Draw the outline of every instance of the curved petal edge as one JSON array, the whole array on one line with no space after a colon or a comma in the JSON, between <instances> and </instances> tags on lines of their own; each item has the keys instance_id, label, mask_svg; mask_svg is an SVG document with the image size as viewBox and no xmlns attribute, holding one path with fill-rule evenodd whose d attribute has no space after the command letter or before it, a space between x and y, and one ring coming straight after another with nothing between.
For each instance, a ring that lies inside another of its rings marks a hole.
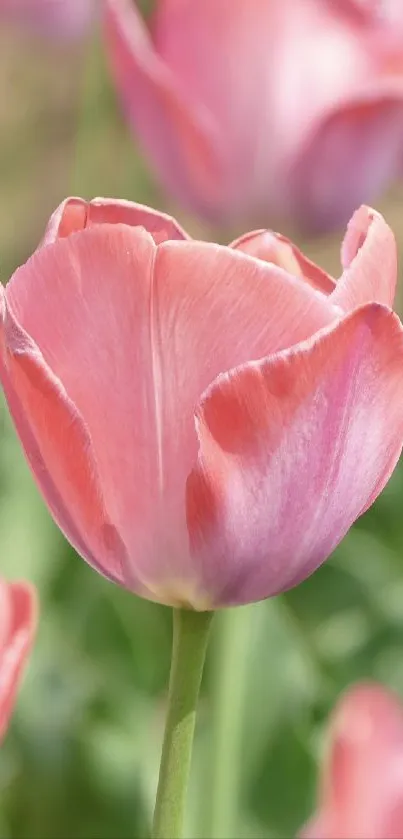
<instances>
[{"instance_id":1,"label":"curved petal edge","mask_svg":"<svg viewBox=\"0 0 403 839\"><path fill-rule=\"evenodd\" d=\"M403 444L403 328L397 316L378 303L361 307L292 349L240 367L217 379L203 397L197 412L197 428L200 446L198 463L187 481L187 516L191 550L206 576L205 589L219 592L215 606L240 604L270 597L303 581L328 557L366 506L383 488L395 466Z\"/></svg>"}]
</instances>

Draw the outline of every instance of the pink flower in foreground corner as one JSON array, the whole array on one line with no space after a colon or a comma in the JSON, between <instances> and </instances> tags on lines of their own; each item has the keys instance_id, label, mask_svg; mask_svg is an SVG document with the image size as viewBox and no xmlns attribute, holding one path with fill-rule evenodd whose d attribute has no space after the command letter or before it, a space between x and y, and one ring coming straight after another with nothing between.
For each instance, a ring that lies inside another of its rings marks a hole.
<instances>
[{"instance_id":1,"label":"pink flower in foreground corner","mask_svg":"<svg viewBox=\"0 0 403 839\"><path fill-rule=\"evenodd\" d=\"M396 277L395 237L380 215L364 206L352 217L342 248L343 273L337 283L282 237L264 230L248 234L229 247L190 239L174 220L147 208L121 201L68 199L53 215L40 248L14 275L2 294L0 377L14 422L35 478L56 521L80 554L103 575L146 598L202 610L263 599L290 588L311 574L331 553L357 517L371 505L386 484L398 460L403 441L403 328L392 309Z\"/></svg>"},{"instance_id":2,"label":"pink flower in foreground corner","mask_svg":"<svg viewBox=\"0 0 403 839\"><path fill-rule=\"evenodd\" d=\"M0 18L12 21L51 37L55 36L65 39L80 37L87 31L91 22L95 16L96 7L102 0L0 0Z\"/></svg>"},{"instance_id":3,"label":"pink flower in foreground corner","mask_svg":"<svg viewBox=\"0 0 403 839\"><path fill-rule=\"evenodd\" d=\"M147 27L134 0L106 0L105 40L116 87L129 122L164 185L181 203L214 222L226 226L292 221L308 229L323 230L345 224L355 208L362 202L371 202L389 182L401 174L401 151L403 140L403 5L400 0L243 0L157 0Z\"/></svg>"},{"instance_id":4,"label":"pink flower in foreground corner","mask_svg":"<svg viewBox=\"0 0 403 839\"><path fill-rule=\"evenodd\" d=\"M0 578L0 742L5 734L15 702L16 694L24 666L30 651L36 627L37 607L35 590L27 582L7 582Z\"/></svg>"},{"instance_id":5,"label":"pink flower in foreground corner","mask_svg":"<svg viewBox=\"0 0 403 839\"><path fill-rule=\"evenodd\" d=\"M342 698L336 707L331 720L327 759L323 768L319 794L318 812L301 833L301 839L403 839L403 710L400 702L394 694L377 684L360 684L349 690Z\"/></svg>"}]
</instances>

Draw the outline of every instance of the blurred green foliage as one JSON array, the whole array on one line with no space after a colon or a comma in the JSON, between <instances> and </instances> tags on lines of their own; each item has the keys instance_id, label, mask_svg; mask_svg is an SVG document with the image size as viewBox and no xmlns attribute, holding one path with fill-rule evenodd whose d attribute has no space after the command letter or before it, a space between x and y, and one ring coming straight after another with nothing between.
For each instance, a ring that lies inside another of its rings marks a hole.
<instances>
[{"instance_id":1,"label":"blurred green foliage","mask_svg":"<svg viewBox=\"0 0 403 839\"><path fill-rule=\"evenodd\" d=\"M51 521L37 493L2 404L0 432L0 573L11 578L28 577L38 585L41 602L40 631L9 733L0 753L0 839L123 839L147 836L156 784L170 656L171 618L169 610L140 600L104 581L75 555ZM286 837L294 834L313 809L317 760L322 748L324 724L329 710L341 690L356 679L377 678L403 692L403 472L400 468L376 505L359 521L331 560L309 580L286 596L242 610L248 626L247 653L242 652L235 691L244 691L239 767L240 791L237 804L238 837ZM97 48L89 47L87 58L75 51L58 56L53 47L45 57L41 47L16 40L0 62L4 73L23 59L25 70L20 72L18 116L12 116L16 93L12 84L6 87L1 107L5 129L0 144L0 170L4 224L0 225L3 279L33 249L55 204L73 190L83 195L112 194L161 203L119 116ZM209 827L212 793L211 759L214 752L214 680L219 669L219 618L214 628L203 686L188 812L187 836L202 837ZM49 155L47 130L52 121L54 75L61 66L77 76L73 84L57 96L57 114L64 114L70 130L52 132L56 165L38 184L31 163ZM332 242L319 245L329 268L335 256ZM9 133L16 124L23 131L11 157L12 139ZM31 78L40 64L36 87Z\"/></svg>"}]
</instances>

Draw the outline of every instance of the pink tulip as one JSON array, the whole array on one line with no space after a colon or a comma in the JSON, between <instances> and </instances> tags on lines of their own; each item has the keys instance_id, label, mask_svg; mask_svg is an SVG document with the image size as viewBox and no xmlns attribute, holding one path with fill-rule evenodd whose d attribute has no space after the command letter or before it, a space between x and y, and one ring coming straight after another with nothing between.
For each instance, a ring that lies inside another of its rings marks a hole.
<instances>
[{"instance_id":1,"label":"pink tulip","mask_svg":"<svg viewBox=\"0 0 403 839\"><path fill-rule=\"evenodd\" d=\"M87 30L95 15L96 7L102 0L0 0L0 17L30 28L51 37L74 38L82 36Z\"/></svg>"},{"instance_id":2,"label":"pink tulip","mask_svg":"<svg viewBox=\"0 0 403 839\"><path fill-rule=\"evenodd\" d=\"M35 590L25 582L8 583L0 579L0 741L6 731L15 702L16 694L21 677L23 668L30 651L36 627L36 619L37 607Z\"/></svg>"},{"instance_id":3,"label":"pink tulip","mask_svg":"<svg viewBox=\"0 0 403 839\"><path fill-rule=\"evenodd\" d=\"M292 587L312 573L331 553L357 517L369 507L386 484L398 460L403 441L403 327L391 309L397 275L394 235L379 214L363 206L352 218L342 248L343 273L337 284L284 238L268 231L252 232L229 247L189 239L173 219L136 204L102 199L87 203L77 198L67 200L53 215L41 246L3 289L0 376L15 425L38 484L57 523L80 554L103 575L145 597L168 604L185 604L200 610L260 600Z\"/></svg>"},{"instance_id":4,"label":"pink tulip","mask_svg":"<svg viewBox=\"0 0 403 839\"><path fill-rule=\"evenodd\" d=\"M148 29L133 0L106 0L105 36L113 75L127 118L166 189L189 208L212 221L229 226L243 222L265 224L277 217L313 229L326 229L346 222L357 205L374 199L387 184L401 172L403 135L403 3L397 0L315 0L158 0Z\"/></svg>"},{"instance_id":5,"label":"pink tulip","mask_svg":"<svg viewBox=\"0 0 403 839\"><path fill-rule=\"evenodd\" d=\"M403 839L403 710L397 697L378 684L361 684L348 691L338 704L333 714L330 729L330 740L322 777L319 796L318 813L302 832L303 839Z\"/></svg>"}]
</instances>

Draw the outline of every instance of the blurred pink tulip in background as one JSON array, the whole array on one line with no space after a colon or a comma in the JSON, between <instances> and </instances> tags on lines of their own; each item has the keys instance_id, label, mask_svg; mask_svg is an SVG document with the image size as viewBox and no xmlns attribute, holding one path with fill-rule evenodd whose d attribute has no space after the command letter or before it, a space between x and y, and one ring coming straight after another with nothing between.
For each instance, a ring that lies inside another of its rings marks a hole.
<instances>
[{"instance_id":1,"label":"blurred pink tulip in background","mask_svg":"<svg viewBox=\"0 0 403 839\"><path fill-rule=\"evenodd\" d=\"M400 700L394 694L377 684L362 684L349 689L335 708L330 726L330 740L321 779L317 814L301 833L301 839L380 839L401 839L403 835L403 711Z\"/></svg>"},{"instance_id":2,"label":"blurred pink tulip in background","mask_svg":"<svg viewBox=\"0 0 403 839\"><path fill-rule=\"evenodd\" d=\"M129 122L164 187L181 203L214 223L228 227L244 224L272 225L273 219L296 223L307 230L322 231L345 223L359 203L370 202L401 172L403 137L403 4L398 0L388 2L354 0L158 0L147 26L133 0L106 0L105 37L116 87Z\"/></svg>"},{"instance_id":3,"label":"blurred pink tulip in background","mask_svg":"<svg viewBox=\"0 0 403 839\"><path fill-rule=\"evenodd\" d=\"M103 0L0 0L0 17L31 29L47 36L69 39L79 37L87 31L94 18L97 9L101 4Z\"/></svg>"},{"instance_id":4,"label":"blurred pink tulip in background","mask_svg":"<svg viewBox=\"0 0 403 839\"><path fill-rule=\"evenodd\" d=\"M37 607L35 590L27 582L13 582L9 583L4 580L0 580L0 741L5 734L14 705L17 691L23 669L31 648L36 627Z\"/></svg>"},{"instance_id":5,"label":"blurred pink tulip in background","mask_svg":"<svg viewBox=\"0 0 403 839\"><path fill-rule=\"evenodd\" d=\"M364 206L352 217L342 248L343 274L337 282L303 256L287 239L265 230L246 235L229 247L190 239L172 218L126 201L67 199L52 216L42 244L25 265L17 269L2 295L0 376L14 422L35 477L54 518L79 553L105 576L142 596L168 604L210 609L260 600L290 588L309 576L331 553L357 517L371 505L386 484L398 460L403 441L403 328L391 310L396 282L396 254L393 234L380 215Z\"/></svg>"}]
</instances>

